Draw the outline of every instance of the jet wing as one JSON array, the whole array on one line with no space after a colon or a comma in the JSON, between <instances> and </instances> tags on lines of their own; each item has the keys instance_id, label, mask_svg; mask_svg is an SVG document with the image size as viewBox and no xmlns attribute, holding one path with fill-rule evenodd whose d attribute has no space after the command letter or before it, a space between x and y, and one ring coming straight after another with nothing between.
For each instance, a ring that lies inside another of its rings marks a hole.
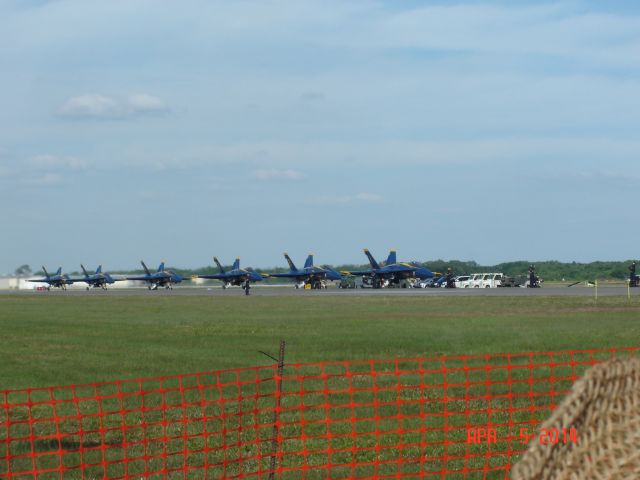
<instances>
[{"instance_id":1,"label":"jet wing","mask_svg":"<svg viewBox=\"0 0 640 480\"><path fill-rule=\"evenodd\" d=\"M374 273L372 270L367 270L363 271L343 271L339 273L342 273L344 275L348 275L361 276L370 275Z\"/></svg>"},{"instance_id":2,"label":"jet wing","mask_svg":"<svg viewBox=\"0 0 640 480\"><path fill-rule=\"evenodd\" d=\"M124 279L129 280L147 281L151 281L158 280L158 279L153 277L147 276L138 276L134 277L127 277Z\"/></svg>"},{"instance_id":3,"label":"jet wing","mask_svg":"<svg viewBox=\"0 0 640 480\"><path fill-rule=\"evenodd\" d=\"M304 274L288 272L286 273L272 273L268 274L269 277L273 277L292 278L296 278L305 277L309 276L309 274Z\"/></svg>"},{"instance_id":4,"label":"jet wing","mask_svg":"<svg viewBox=\"0 0 640 480\"><path fill-rule=\"evenodd\" d=\"M245 276L243 275L238 275L213 274L209 275L195 275L195 278L210 279L222 280L235 278L241 276Z\"/></svg>"}]
</instances>

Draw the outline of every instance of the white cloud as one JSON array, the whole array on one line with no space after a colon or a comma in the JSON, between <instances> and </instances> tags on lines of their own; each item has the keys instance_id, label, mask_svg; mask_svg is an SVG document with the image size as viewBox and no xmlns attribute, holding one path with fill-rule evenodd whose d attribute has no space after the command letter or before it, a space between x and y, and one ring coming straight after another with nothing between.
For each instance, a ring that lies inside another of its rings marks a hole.
<instances>
[{"instance_id":1,"label":"white cloud","mask_svg":"<svg viewBox=\"0 0 640 480\"><path fill-rule=\"evenodd\" d=\"M164 102L160 98L147 94L141 93L139 94L130 95L127 100L127 105L133 112L140 113L161 113L168 110Z\"/></svg>"},{"instance_id":2,"label":"white cloud","mask_svg":"<svg viewBox=\"0 0 640 480\"><path fill-rule=\"evenodd\" d=\"M99 94L91 93L93 94L84 94L68 99L60 108L58 112L61 116L70 118L81 119L122 119L145 115L163 113L169 110L166 104L159 98L155 96L143 93L132 94L124 100Z\"/></svg>"},{"instance_id":3,"label":"white cloud","mask_svg":"<svg viewBox=\"0 0 640 480\"><path fill-rule=\"evenodd\" d=\"M383 197L377 194L366 192L362 192L354 195L322 196L315 199L314 203L322 205L339 205L354 204L377 203L383 202Z\"/></svg>"},{"instance_id":4,"label":"white cloud","mask_svg":"<svg viewBox=\"0 0 640 480\"><path fill-rule=\"evenodd\" d=\"M270 169L261 169L252 171L252 175L256 178L263 181L278 180L301 180L305 178L305 175L301 172L289 169L284 170Z\"/></svg>"},{"instance_id":5,"label":"white cloud","mask_svg":"<svg viewBox=\"0 0 640 480\"><path fill-rule=\"evenodd\" d=\"M105 119L112 118L120 118L123 114L123 109L114 99L98 94L84 94L68 99L59 110L60 115L73 118L101 118Z\"/></svg>"}]
</instances>

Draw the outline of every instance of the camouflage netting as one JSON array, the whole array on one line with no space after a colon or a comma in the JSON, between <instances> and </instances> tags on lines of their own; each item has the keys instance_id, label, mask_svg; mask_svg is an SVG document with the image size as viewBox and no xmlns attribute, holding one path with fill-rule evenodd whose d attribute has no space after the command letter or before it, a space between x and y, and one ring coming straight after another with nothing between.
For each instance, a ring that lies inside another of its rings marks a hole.
<instances>
[{"instance_id":1,"label":"camouflage netting","mask_svg":"<svg viewBox=\"0 0 640 480\"><path fill-rule=\"evenodd\" d=\"M547 421L540 426L540 431L556 429L561 432L574 428L577 433L577 440L559 441L554 444L541 444L539 436L534 439L522 459L513 467L511 478L515 480L577 480L582 479L615 480L640 478L640 359L633 357L624 359L615 359L596 365L587 371L584 377L575 383L570 393Z\"/></svg>"}]
</instances>

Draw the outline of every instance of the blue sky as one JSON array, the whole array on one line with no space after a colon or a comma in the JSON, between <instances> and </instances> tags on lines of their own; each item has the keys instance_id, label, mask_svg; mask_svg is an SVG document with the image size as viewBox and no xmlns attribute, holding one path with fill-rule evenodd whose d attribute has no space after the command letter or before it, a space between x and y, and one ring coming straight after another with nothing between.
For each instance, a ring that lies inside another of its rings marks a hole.
<instances>
[{"instance_id":1,"label":"blue sky","mask_svg":"<svg viewBox=\"0 0 640 480\"><path fill-rule=\"evenodd\" d=\"M136 268L139 259L185 267L208 265L214 254L227 261L241 255L243 263L264 267L284 264L283 250L298 260L313 250L319 263L364 263L363 246L384 258L389 248L398 248L400 259L474 259L485 264L519 259L583 261L637 258L640 169L640 8L636 2L493 2L471 1L449 2L242 0L237 1L77 0L37 1L0 0L0 213L4 223L0 243L0 272L10 272L23 263L77 270L80 263L114 269Z\"/></svg>"}]
</instances>

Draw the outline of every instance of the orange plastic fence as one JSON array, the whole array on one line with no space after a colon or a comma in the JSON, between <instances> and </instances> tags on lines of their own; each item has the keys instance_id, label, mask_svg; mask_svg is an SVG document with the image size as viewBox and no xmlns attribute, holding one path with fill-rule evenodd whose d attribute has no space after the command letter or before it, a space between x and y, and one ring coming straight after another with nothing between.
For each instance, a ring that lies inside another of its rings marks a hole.
<instances>
[{"instance_id":1,"label":"orange plastic fence","mask_svg":"<svg viewBox=\"0 0 640 480\"><path fill-rule=\"evenodd\" d=\"M475 355L286 365L282 378L275 366L71 386L0 391L0 479L156 479L280 478L286 479L339 478L503 479L509 477L509 471L529 441L573 441L571 432L548 432L546 439L535 427L546 418L574 382L590 365L611 357L637 354L638 348L535 353Z\"/></svg>"}]
</instances>

